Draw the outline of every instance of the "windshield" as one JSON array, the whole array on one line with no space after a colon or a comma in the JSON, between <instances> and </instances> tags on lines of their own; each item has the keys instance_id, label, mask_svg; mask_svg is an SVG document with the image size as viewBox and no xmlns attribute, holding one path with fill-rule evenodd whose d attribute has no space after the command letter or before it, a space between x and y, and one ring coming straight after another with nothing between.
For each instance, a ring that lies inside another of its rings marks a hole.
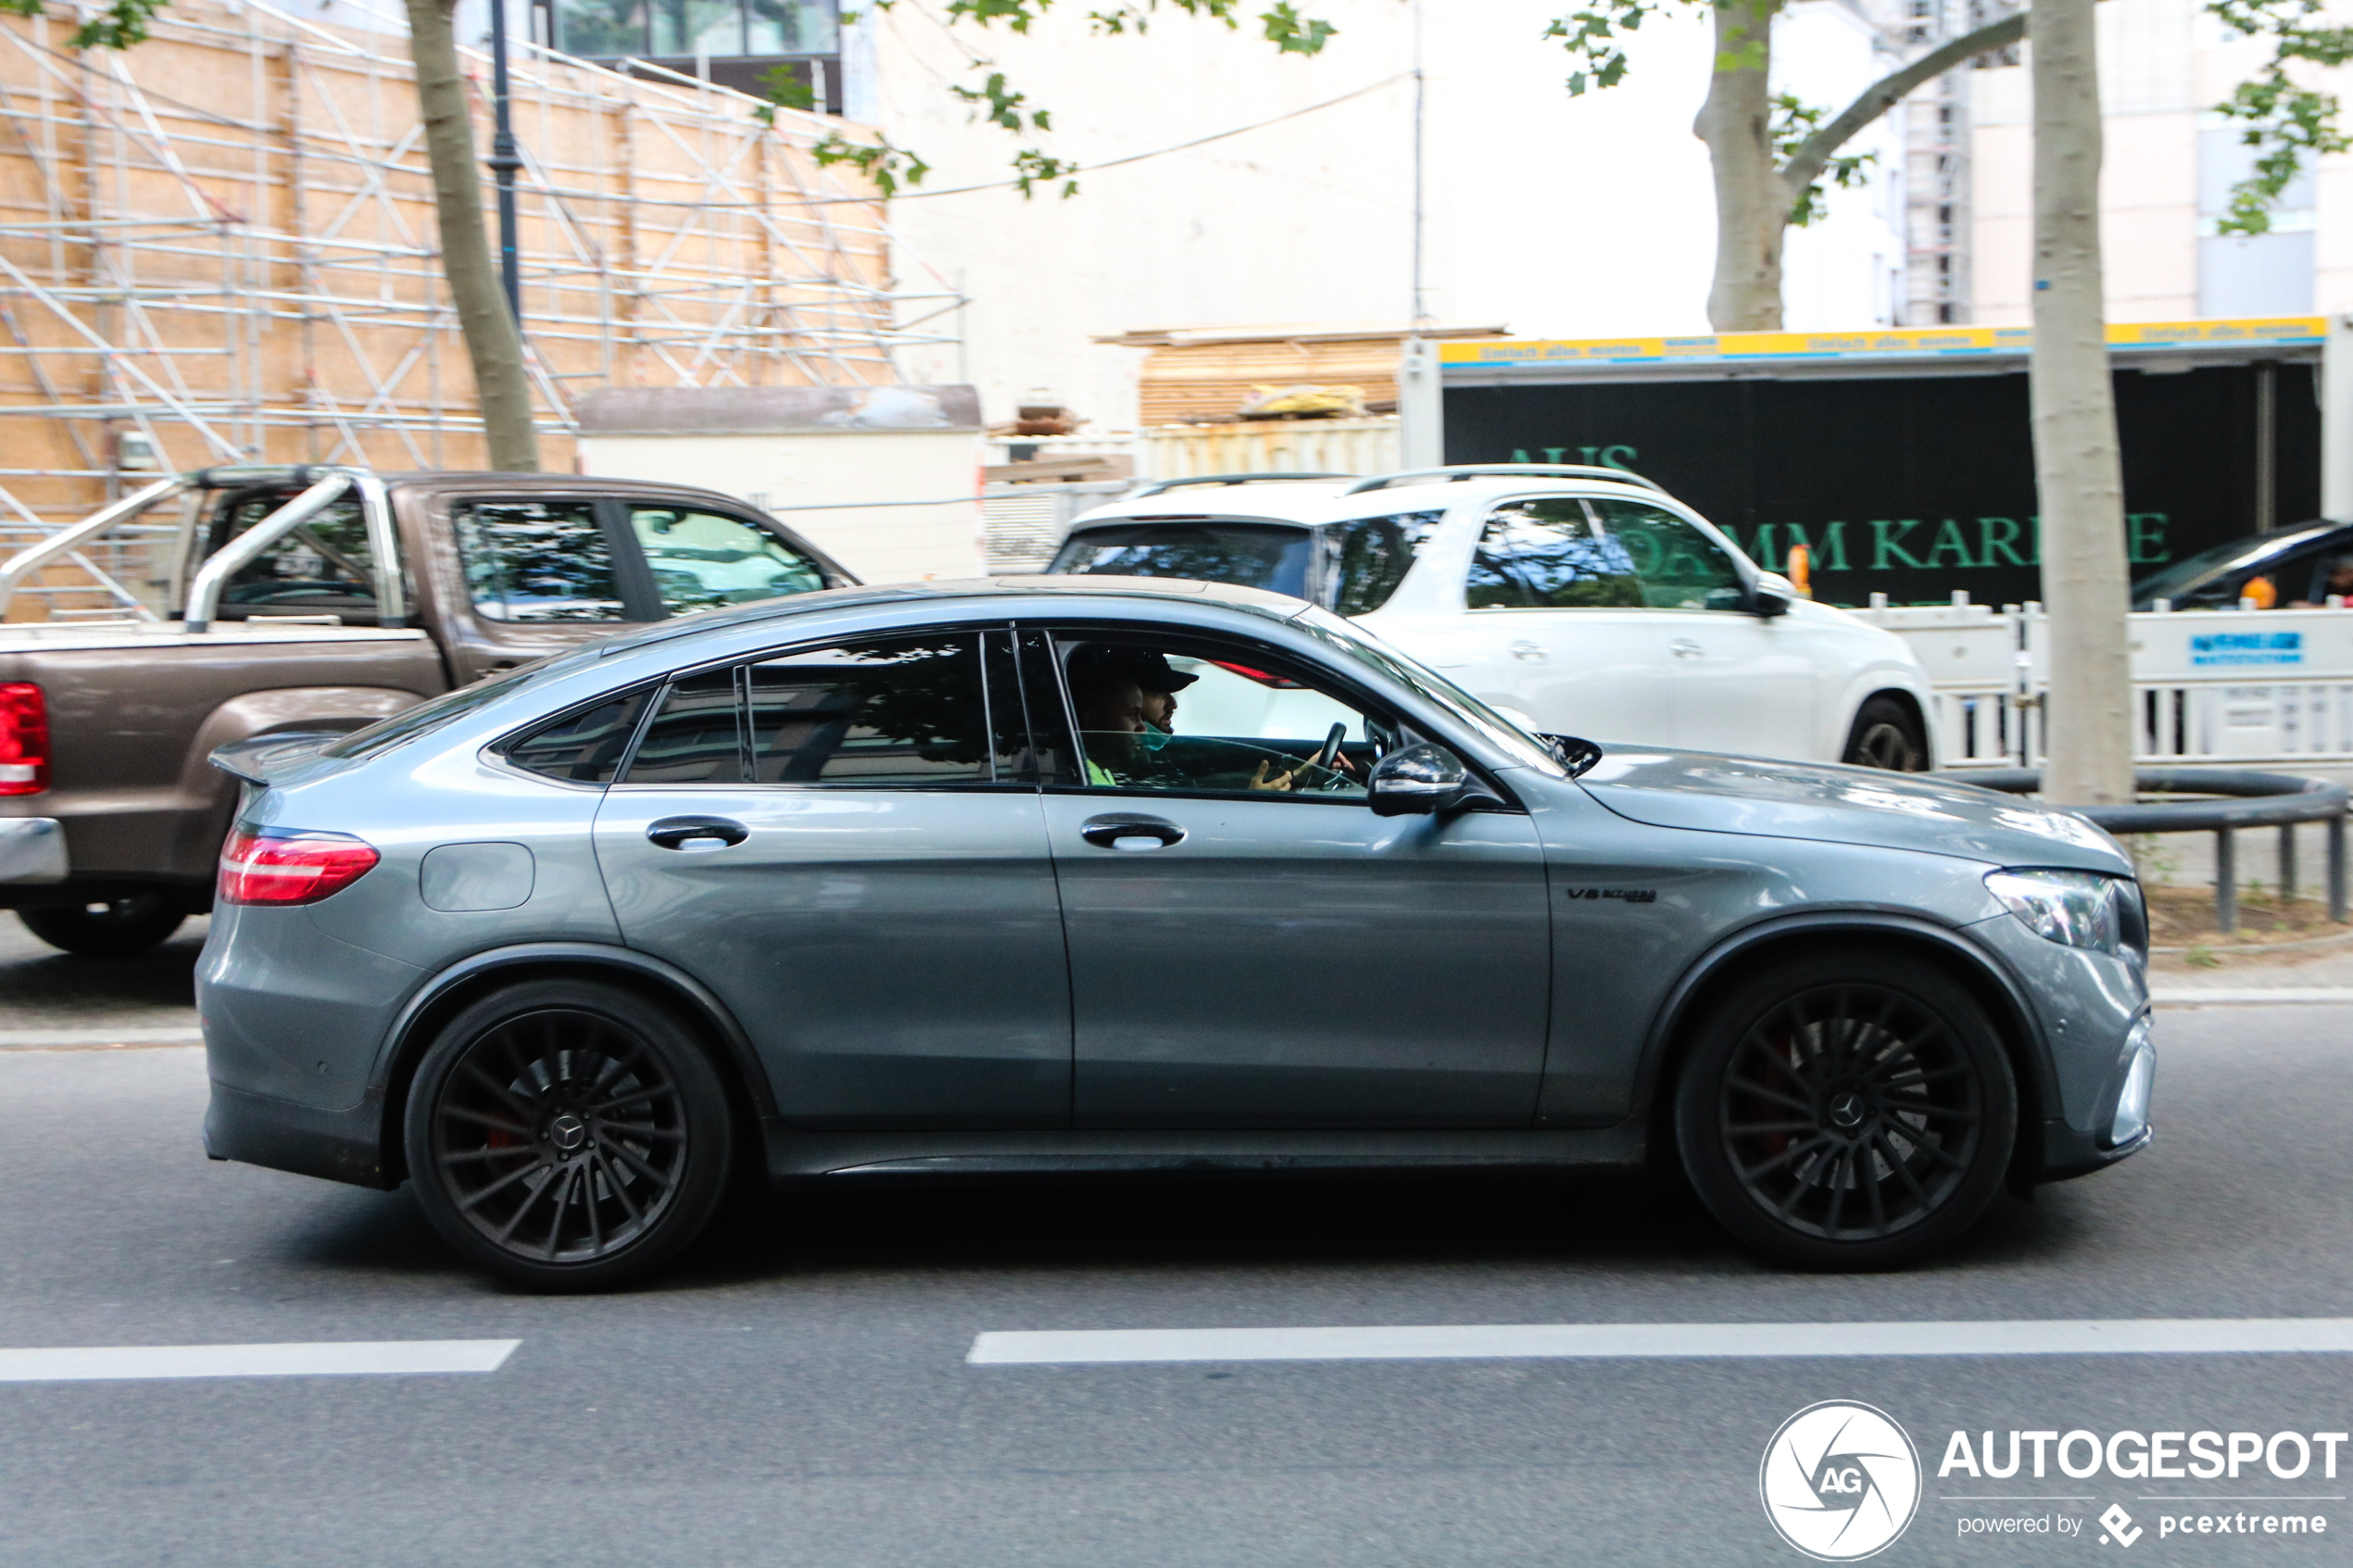
<instances>
[{"instance_id":1,"label":"windshield","mask_svg":"<svg viewBox=\"0 0 2353 1568\"><path fill-rule=\"evenodd\" d=\"M1066 540L1049 570L1052 573L1171 577L1256 587L1298 597L1308 597L1313 536L1305 527L1269 523L1215 521L1204 519L1176 521L1154 521L1088 528Z\"/></svg>"},{"instance_id":2,"label":"windshield","mask_svg":"<svg viewBox=\"0 0 2353 1568\"><path fill-rule=\"evenodd\" d=\"M1547 745L1452 682L1330 612L1315 607L1293 619L1290 624L1317 637L1329 648L1418 694L1522 763L1560 775L1566 772L1558 755Z\"/></svg>"},{"instance_id":3,"label":"windshield","mask_svg":"<svg viewBox=\"0 0 2353 1568\"><path fill-rule=\"evenodd\" d=\"M2136 606L2144 606L2157 598L2183 599L2207 578L2253 569L2332 533L2334 525L2322 524L2270 535L2230 540L2196 553L2133 583L2132 596Z\"/></svg>"}]
</instances>

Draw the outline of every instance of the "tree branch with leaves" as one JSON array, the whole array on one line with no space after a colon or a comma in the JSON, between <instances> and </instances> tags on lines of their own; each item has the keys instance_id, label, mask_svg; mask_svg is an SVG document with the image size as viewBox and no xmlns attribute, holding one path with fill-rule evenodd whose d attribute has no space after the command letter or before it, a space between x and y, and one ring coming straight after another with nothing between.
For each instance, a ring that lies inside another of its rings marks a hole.
<instances>
[{"instance_id":1,"label":"tree branch with leaves","mask_svg":"<svg viewBox=\"0 0 2353 1568\"><path fill-rule=\"evenodd\" d=\"M1053 131L1051 110L1032 103L989 58L966 51L975 79L971 84L950 83L948 90L973 109L974 118L1021 137ZM932 167L913 151L888 142L854 142L832 132L816 144L813 153L820 166L849 165L871 180L886 198L920 184ZM1318 55L1339 30L1329 22L1302 15L1290 0L1277 0L1255 16L1263 38L1283 55ZM1013 33L1026 35L1051 8L1054 0L950 0L944 26L965 20L984 30L1001 25ZM1017 149L1009 162L1014 177L1009 183L1026 198L1058 182L1063 198L1078 194L1080 166L1033 144ZM1145 35L1164 0L1131 0L1106 10L1088 10L1086 20L1096 36ZM1242 0L1164 0L1170 7L1194 19L1221 23L1229 31L1240 31L1244 15ZM772 106L803 107L789 94L796 83L769 82ZM887 12L903 3L917 8L921 0L871 0L871 9ZM754 112L773 120L773 107Z\"/></svg>"},{"instance_id":2,"label":"tree branch with leaves","mask_svg":"<svg viewBox=\"0 0 2353 1568\"><path fill-rule=\"evenodd\" d=\"M1997 19L1927 52L1868 87L1838 115L1771 90L1772 31L1786 0L1601 0L1599 4L1553 20L1544 36L1561 43L1577 65L1566 82L1571 97L1618 85L1629 73L1628 39L1652 16L1711 13L1716 36L1709 91L1693 128L1709 149L1718 218L1718 251L1708 306L1711 323L1719 332L1778 329L1781 323L1781 257L1787 228L1808 225L1823 216L1826 185L1848 189L1863 182L1876 154L1844 155L1839 150L1909 93L1949 69L2020 41L2027 27L2023 12Z\"/></svg>"}]
</instances>

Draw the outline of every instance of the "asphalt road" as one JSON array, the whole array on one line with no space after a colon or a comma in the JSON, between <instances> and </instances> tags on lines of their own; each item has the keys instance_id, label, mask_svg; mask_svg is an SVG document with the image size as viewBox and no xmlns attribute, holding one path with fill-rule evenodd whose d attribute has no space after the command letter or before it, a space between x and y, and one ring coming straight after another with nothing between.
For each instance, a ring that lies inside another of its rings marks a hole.
<instances>
[{"instance_id":1,"label":"asphalt road","mask_svg":"<svg viewBox=\"0 0 2353 1568\"><path fill-rule=\"evenodd\" d=\"M497 1372L478 1374L0 1383L0 1564L691 1564L900 1565L1798 1563L1759 1506L1758 1460L1783 1420L1816 1400L1864 1400L1902 1424L1927 1464L1917 1517L1879 1563L2035 1562L2094 1553L2200 1563L2339 1562L2353 1536L2353 1449L2334 1481L2248 1470L2236 1483L1936 1475L1951 1431L2353 1430L2353 1356L2211 1356L1317 1361L1036 1366L967 1365L975 1334L1009 1330L1323 1325L2321 1317L2353 1314L2353 1007L2173 1010L2161 1020L2160 1139L2123 1168L2002 1205L1958 1255L1919 1272L1862 1279L1773 1273L1728 1248L1687 1202L1629 1178L1278 1178L865 1185L739 1204L672 1278L629 1295L551 1300L510 1294L453 1266L406 1193L374 1194L201 1158L202 1056L183 1047L0 1052L0 1348L492 1338L522 1341ZM2325 1537L2160 1537L2161 1513L2323 1514ZM2051 1534L1961 1537L1962 1518L2058 1520ZM2133 1546L2102 1546L2096 1515L2115 1502L2135 1516ZM57 985L124 996L132 985L51 968Z\"/></svg>"}]
</instances>

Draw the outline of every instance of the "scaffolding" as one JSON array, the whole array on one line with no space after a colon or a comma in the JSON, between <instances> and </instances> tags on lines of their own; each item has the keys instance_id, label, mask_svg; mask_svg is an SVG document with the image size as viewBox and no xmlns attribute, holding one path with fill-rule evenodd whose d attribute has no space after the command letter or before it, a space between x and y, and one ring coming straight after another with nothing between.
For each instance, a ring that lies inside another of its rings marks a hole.
<instances>
[{"instance_id":1,"label":"scaffolding","mask_svg":"<svg viewBox=\"0 0 2353 1568\"><path fill-rule=\"evenodd\" d=\"M436 254L433 193L405 35L321 25L253 0L173 0L147 41L124 53L71 49L75 16L0 19L0 547L14 547L160 472L224 462L347 462L389 470L484 467L472 380ZM883 205L856 174L817 165L812 145L842 122L779 107L635 61L625 75L535 46L518 49L510 102L525 163L518 177L523 322L545 467L571 467L573 397L594 385L886 384L902 348L952 342L959 296L896 286ZM56 613L120 612L145 597L136 539L27 592ZM469 51L478 148L488 146L487 60Z\"/></svg>"},{"instance_id":2,"label":"scaffolding","mask_svg":"<svg viewBox=\"0 0 2353 1568\"><path fill-rule=\"evenodd\" d=\"M1925 83L1905 100L1906 239L1906 297L1900 324L1912 326L1965 323L1969 320L1973 288L1970 72L1994 64L2018 64L2019 50L2013 45L1972 60ZM2007 0L1909 0L1906 18L1898 30L1900 44L1907 54L1931 48L1997 19L2014 8Z\"/></svg>"}]
</instances>

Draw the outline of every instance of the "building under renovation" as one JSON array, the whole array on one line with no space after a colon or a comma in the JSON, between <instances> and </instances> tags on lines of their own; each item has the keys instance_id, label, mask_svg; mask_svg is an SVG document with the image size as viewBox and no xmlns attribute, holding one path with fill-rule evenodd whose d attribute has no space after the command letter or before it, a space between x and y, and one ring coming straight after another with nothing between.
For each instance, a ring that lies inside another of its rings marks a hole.
<instances>
[{"instance_id":1,"label":"building under renovation","mask_svg":"<svg viewBox=\"0 0 2353 1568\"><path fill-rule=\"evenodd\" d=\"M148 40L125 52L74 50L72 15L0 19L0 546L17 546L159 471L225 462L359 462L385 470L480 466L482 447L470 369L438 262L430 177L405 38L323 26L253 0L173 0ZM840 122L781 108L641 62L624 73L518 43L511 77L520 172L522 308L547 468L572 467L578 401L602 387L864 385L901 380L894 355L940 339L955 297L897 289L881 204L852 170L819 169L810 149ZM11 614L122 613L139 591L104 558L52 580ZM472 55L478 149L488 147L489 62Z\"/></svg>"}]
</instances>

